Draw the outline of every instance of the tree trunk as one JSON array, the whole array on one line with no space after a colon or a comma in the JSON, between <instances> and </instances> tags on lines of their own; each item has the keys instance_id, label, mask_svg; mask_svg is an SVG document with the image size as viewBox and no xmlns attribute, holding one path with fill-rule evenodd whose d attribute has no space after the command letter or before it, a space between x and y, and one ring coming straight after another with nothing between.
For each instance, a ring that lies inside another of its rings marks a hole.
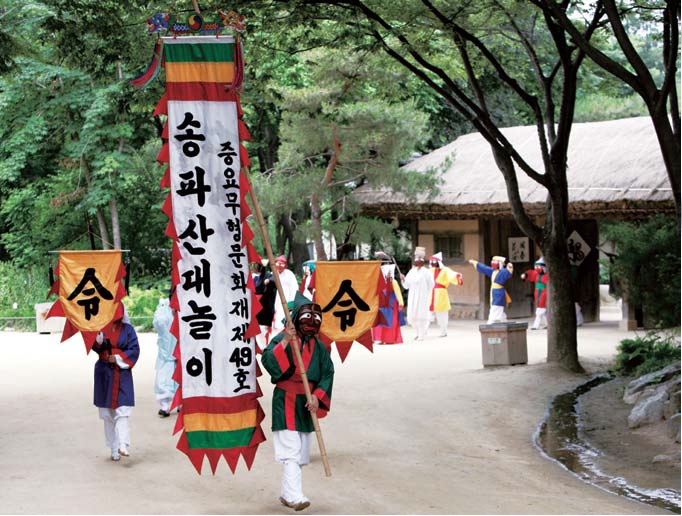
<instances>
[{"instance_id":1,"label":"tree trunk","mask_svg":"<svg viewBox=\"0 0 682 516\"><path fill-rule=\"evenodd\" d=\"M329 259L324 248L322 229L321 212L319 194L315 191L311 196L310 206L311 204L311 222L313 235L313 239L316 251L317 260L321 260L325 261Z\"/></svg>"},{"instance_id":2,"label":"tree trunk","mask_svg":"<svg viewBox=\"0 0 682 516\"><path fill-rule=\"evenodd\" d=\"M107 226L103 211L101 207L97 207L96 212L99 227L103 250L111 249L111 244Z\"/></svg>"},{"instance_id":3,"label":"tree trunk","mask_svg":"<svg viewBox=\"0 0 682 516\"><path fill-rule=\"evenodd\" d=\"M276 248L273 253L277 256L280 254L287 255L286 248L287 242L291 242L293 239L293 233L290 220L290 214L287 213L280 216L277 226L276 237Z\"/></svg>"},{"instance_id":4,"label":"tree trunk","mask_svg":"<svg viewBox=\"0 0 682 516\"><path fill-rule=\"evenodd\" d=\"M120 232L119 219L116 200L112 197L109 202L110 213L112 224L112 228L114 249L121 249L121 243Z\"/></svg>"},{"instance_id":5,"label":"tree trunk","mask_svg":"<svg viewBox=\"0 0 682 516\"><path fill-rule=\"evenodd\" d=\"M680 142L674 133L669 119L667 113L658 113L650 109L650 115L657 137L668 176L672 190L674 198L677 218L680 219L680 197L681 153Z\"/></svg>"},{"instance_id":6,"label":"tree trunk","mask_svg":"<svg viewBox=\"0 0 682 516\"><path fill-rule=\"evenodd\" d=\"M99 227L103 250L111 249L111 245L106 222L102 208L97 206L96 211L96 215ZM91 178L89 164L84 157L81 157L81 164L86 182L89 188L91 187Z\"/></svg>"},{"instance_id":7,"label":"tree trunk","mask_svg":"<svg viewBox=\"0 0 682 516\"><path fill-rule=\"evenodd\" d=\"M564 223L555 218L554 227L551 234L546 238L543 251L549 274L548 305L548 334L547 361L556 363L573 372L584 372L578 360L576 318L573 289L566 237L566 228Z\"/></svg>"}]
</instances>

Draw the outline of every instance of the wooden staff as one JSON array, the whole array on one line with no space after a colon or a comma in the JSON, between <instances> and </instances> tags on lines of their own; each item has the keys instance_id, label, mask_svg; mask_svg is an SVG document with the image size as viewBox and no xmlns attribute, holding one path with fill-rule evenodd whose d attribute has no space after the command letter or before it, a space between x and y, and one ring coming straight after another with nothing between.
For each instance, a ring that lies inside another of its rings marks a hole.
<instances>
[{"instance_id":1,"label":"wooden staff","mask_svg":"<svg viewBox=\"0 0 682 516\"><path fill-rule=\"evenodd\" d=\"M259 224L270 266L286 319L286 325L292 324L291 317L275 263L275 259L272 250L267 231L266 224L252 186L248 167L243 167L242 170L248 184L250 196L255 214ZM312 396L309 385L305 368L297 342L290 342L301 376L307 401L310 405L312 401ZM327 458L326 450L316 413L311 412L313 424L326 476L331 477L331 470Z\"/></svg>"}]
</instances>

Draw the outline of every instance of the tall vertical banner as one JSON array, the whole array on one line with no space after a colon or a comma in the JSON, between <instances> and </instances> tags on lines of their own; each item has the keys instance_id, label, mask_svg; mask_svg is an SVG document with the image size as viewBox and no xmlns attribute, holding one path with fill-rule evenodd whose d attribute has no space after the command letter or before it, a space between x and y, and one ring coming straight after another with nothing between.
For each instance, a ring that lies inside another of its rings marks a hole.
<instances>
[{"instance_id":1,"label":"tall vertical banner","mask_svg":"<svg viewBox=\"0 0 682 516\"><path fill-rule=\"evenodd\" d=\"M314 274L315 302L320 305L323 315L320 337L329 347L333 341L343 363L354 341L372 350L371 328L383 319L379 309L379 294L384 287L384 278L381 272L381 261L329 261L327 262L317 262Z\"/></svg>"},{"instance_id":2,"label":"tall vertical banner","mask_svg":"<svg viewBox=\"0 0 682 516\"><path fill-rule=\"evenodd\" d=\"M59 254L58 262L55 270L56 278L48 295L57 294L59 299L53 304L46 317L58 316L67 318L61 340L66 340L76 333L81 332L88 354L98 333L102 331L108 338L112 338L112 322L123 317L123 307L120 300L127 295L122 280L127 273L123 264L120 250L86 251L71 251L61 250Z\"/></svg>"},{"instance_id":3,"label":"tall vertical banner","mask_svg":"<svg viewBox=\"0 0 682 516\"><path fill-rule=\"evenodd\" d=\"M187 455L200 474L205 455L214 474L220 458L224 457L234 473L240 454L250 469L258 446L266 439L260 426L264 416L258 400L262 393L257 381L260 371L257 363L254 336L260 331L255 315L260 308L249 269L249 260L260 259L251 242L253 234L246 222L250 210L246 202L248 184L242 176L241 167L248 166L248 156L240 141L250 138L241 118L242 113L234 80L239 74L239 51L232 36L195 36L178 38L163 38L163 60L166 71L166 91L154 114L167 114L167 123L162 136L165 142L157 160L169 164L161 184L171 189L163 209L170 219L166 232L173 240L172 281L174 288L171 305L177 312L171 330L177 338L175 380L180 384L172 408L181 405L175 432L182 430L177 447Z\"/></svg>"}]
</instances>

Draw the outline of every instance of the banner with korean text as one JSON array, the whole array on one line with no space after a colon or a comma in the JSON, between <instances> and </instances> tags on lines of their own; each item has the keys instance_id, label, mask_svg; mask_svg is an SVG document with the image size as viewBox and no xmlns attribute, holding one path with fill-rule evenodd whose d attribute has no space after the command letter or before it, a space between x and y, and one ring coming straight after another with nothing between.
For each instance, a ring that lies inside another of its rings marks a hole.
<instances>
[{"instance_id":1,"label":"banner with korean text","mask_svg":"<svg viewBox=\"0 0 682 516\"><path fill-rule=\"evenodd\" d=\"M260 372L257 364L254 336L260 331L255 315L260 308L249 269L249 261L261 260L251 242L253 234L245 220L250 212L246 199L248 184L241 175L241 167L248 166L248 156L240 141L250 138L242 120L238 95L232 83L235 76L235 42L232 36L198 36L179 38L163 38L163 56L166 72L166 92L154 114L167 115L167 123L163 133L164 144L157 160L169 165L161 185L171 189L163 209L170 219L166 233L173 239L172 283L175 290L170 303L177 313L171 330L178 339L175 354L177 361L175 380L180 384L172 408L182 405L175 431L182 431L177 448L186 453L200 474L205 455L214 473L222 456L234 473L240 454L250 469L259 443L265 440L260 424L265 416L257 400L262 394L257 381Z\"/></svg>"},{"instance_id":2,"label":"banner with korean text","mask_svg":"<svg viewBox=\"0 0 682 516\"><path fill-rule=\"evenodd\" d=\"M313 284L315 290L314 299L321 307L323 315L320 337L328 345L335 341L340 358L344 361L354 341L360 343L372 351L371 328L378 323L377 319L382 317L379 310L379 293L384 287L384 278L381 272L381 261L329 261L327 262L316 262Z\"/></svg>"},{"instance_id":3,"label":"banner with korean text","mask_svg":"<svg viewBox=\"0 0 682 516\"><path fill-rule=\"evenodd\" d=\"M57 294L59 299L53 304L46 317L58 316L66 319L61 341L66 340L77 332L81 332L88 354L98 333L102 331L108 339L112 337L112 322L123 317L123 307L120 300L127 295L122 280L127 273L123 264L120 250L86 251L69 251L61 250L59 254L58 262L55 270L56 278L48 295Z\"/></svg>"}]
</instances>

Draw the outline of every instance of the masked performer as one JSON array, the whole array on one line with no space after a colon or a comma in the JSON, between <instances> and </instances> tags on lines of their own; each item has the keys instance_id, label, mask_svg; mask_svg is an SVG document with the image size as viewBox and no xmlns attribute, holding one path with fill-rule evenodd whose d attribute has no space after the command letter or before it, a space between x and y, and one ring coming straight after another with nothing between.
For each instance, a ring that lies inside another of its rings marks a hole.
<instances>
[{"instance_id":1,"label":"masked performer","mask_svg":"<svg viewBox=\"0 0 682 516\"><path fill-rule=\"evenodd\" d=\"M430 257L430 267L433 274L435 284L431 300L430 311L434 313L436 321L441 331L439 337L447 337L448 318L451 305L447 289L449 285L454 285L461 286L463 282L462 274L451 269L443 265L442 258L442 253L439 252Z\"/></svg>"},{"instance_id":2,"label":"masked performer","mask_svg":"<svg viewBox=\"0 0 682 516\"><path fill-rule=\"evenodd\" d=\"M101 331L98 335L92 349L99 353L99 360L95 363L94 374L94 404L98 407L100 418L104 421L105 441L111 452L111 460L119 461L121 455L129 456L130 436L128 419L131 414L134 403L134 392L132 370L139 356L139 348L137 335L125 311L123 318L113 322L113 335L112 339L105 338Z\"/></svg>"},{"instance_id":3,"label":"masked performer","mask_svg":"<svg viewBox=\"0 0 682 516\"><path fill-rule=\"evenodd\" d=\"M533 270L528 270L520 276L522 280L534 283L534 300L536 308L536 314L535 319L531 327L532 331L540 328L543 318L544 320L543 328L546 328L547 324L546 316L547 310L547 289L549 282L549 278L546 269L544 259L542 257L535 262Z\"/></svg>"},{"instance_id":4,"label":"masked performer","mask_svg":"<svg viewBox=\"0 0 682 516\"><path fill-rule=\"evenodd\" d=\"M302 466L309 463L310 442L314 429L311 413L315 412L318 418L323 417L330 408L334 370L328 349L317 337L322 321L321 308L297 291L293 303L289 303L293 325L289 325L285 331L274 337L262 355L262 363L275 385L272 403L272 427L276 461L283 465L280 503L297 511L309 506L310 502L302 491ZM311 403L307 402L300 371L291 348L295 344L300 350L312 397Z\"/></svg>"},{"instance_id":5,"label":"masked performer","mask_svg":"<svg viewBox=\"0 0 682 516\"><path fill-rule=\"evenodd\" d=\"M403 299L398 282L394 278L395 264L389 264L387 265L382 265L381 269L385 279L385 286L379 295L379 307L383 314L386 321L386 325L378 325L372 328L372 337L374 342L378 344L398 344L403 342L401 331L400 327L405 324L402 318L402 311L404 304Z\"/></svg>"},{"instance_id":6,"label":"masked performer","mask_svg":"<svg viewBox=\"0 0 682 516\"><path fill-rule=\"evenodd\" d=\"M415 340L422 341L426 335L429 325L431 297L434 284L433 276L430 270L424 266L425 251L423 247L416 247L413 266L404 279L403 286L409 291L408 295L407 312L407 321L416 331L416 335Z\"/></svg>"},{"instance_id":7,"label":"masked performer","mask_svg":"<svg viewBox=\"0 0 682 516\"><path fill-rule=\"evenodd\" d=\"M157 340L158 351L155 366L155 381L154 386L155 396L160 408L157 414L161 417L168 417L170 414L170 407L178 385L173 379L176 361L173 353L177 340L170 332L173 319L173 312L169 305L169 299L161 298L159 302L153 318L153 325L158 335Z\"/></svg>"},{"instance_id":8,"label":"masked performer","mask_svg":"<svg viewBox=\"0 0 682 516\"><path fill-rule=\"evenodd\" d=\"M491 288L490 293L491 303L488 324L496 322L503 322L507 320L505 307L512 300L505 289L506 282L512 277L513 271L513 264L509 262L505 268L504 264L507 258L500 256L494 256L491 260L491 265L487 266L474 260L469 260L479 273L485 274L491 278Z\"/></svg>"},{"instance_id":9,"label":"masked performer","mask_svg":"<svg viewBox=\"0 0 682 516\"><path fill-rule=\"evenodd\" d=\"M283 290L286 304L294 299L295 294L298 290L298 284L295 275L291 270L287 268L287 261L285 255L281 255L275 259L276 269L279 275L280 282ZM279 294L277 291L274 304L274 317L272 325L272 330L280 331L284 326L283 320L284 316L283 309Z\"/></svg>"}]
</instances>

